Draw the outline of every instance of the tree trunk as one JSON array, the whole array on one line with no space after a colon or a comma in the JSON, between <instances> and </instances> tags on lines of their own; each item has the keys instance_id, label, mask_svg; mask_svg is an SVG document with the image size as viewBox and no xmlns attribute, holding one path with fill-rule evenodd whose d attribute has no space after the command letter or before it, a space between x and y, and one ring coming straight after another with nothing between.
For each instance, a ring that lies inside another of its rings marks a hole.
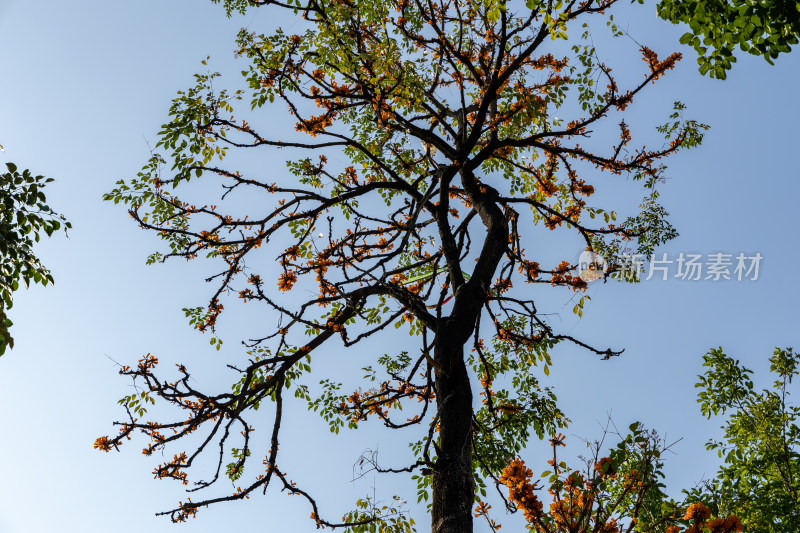
<instances>
[{"instance_id":1,"label":"tree trunk","mask_svg":"<svg viewBox=\"0 0 800 533\"><path fill-rule=\"evenodd\" d=\"M445 324L440 327L435 343L436 379L436 395L439 417L439 431L438 456L432 475L432 533L471 533L473 529L473 510L475 486L472 469L472 393L463 351L463 331L465 324Z\"/></svg>"},{"instance_id":2,"label":"tree trunk","mask_svg":"<svg viewBox=\"0 0 800 533\"><path fill-rule=\"evenodd\" d=\"M465 284L461 275L459 254L447 221L441 214L438 221L442 240L448 260L455 297L451 316L438 320L434 350L436 381L435 385L439 420L437 459L432 472L432 533L472 533L475 490L472 465L473 447L472 419L473 415L471 386L463 348L473 333L498 265L508 247L508 222L504 213L492 199L499 195L496 191L478 183L471 171L462 176L462 183L487 230L486 238L471 278Z\"/></svg>"}]
</instances>

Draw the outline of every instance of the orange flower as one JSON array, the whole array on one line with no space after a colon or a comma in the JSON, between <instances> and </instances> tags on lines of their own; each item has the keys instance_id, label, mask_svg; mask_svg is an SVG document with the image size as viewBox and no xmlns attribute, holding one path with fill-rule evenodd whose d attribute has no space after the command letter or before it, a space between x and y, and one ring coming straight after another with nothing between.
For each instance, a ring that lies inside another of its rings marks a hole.
<instances>
[{"instance_id":1,"label":"orange flower","mask_svg":"<svg viewBox=\"0 0 800 533\"><path fill-rule=\"evenodd\" d=\"M278 283L278 288L282 291L287 291L291 289L294 284L297 280L297 276L295 272L288 271L281 274Z\"/></svg>"},{"instance_id":2,"label":"orange flower","mask_svg":"<svg viewBox=\"0 0 800 533\"><path fill-rule=\"evenodd\" d=\"M711 514L709 508L705 506L702 502L696 502L689 507L683 519L688 520L693 519L699 521L703 521L709 518Z\"/></svg>"},{"instance_id":3,"label":"orange flower","mask_svg":"<svg viewBox=\"0 0 800 533\"><path fill-rule=\"evenodd\" d=\"M600 530L601 533L619 533L619 527L615 519L611 518Z\"/></svg>"},{"instance_id":4,"label":"orange flower","mask_svg":"<svg viewBox=\"0 0 800 533\"><path fill-rule=\"evenodd\" d=\"M594 469L602 476L613 476L615 473L613 469L613 461L610 457L606 457L601 459L595 464Z\"/></svg>"},{"instance_id":5,"label":"orange flower","mask_svg":"<svg viewBox=\"0 0 800 533\"><path fill-rule=\"evenodd\" d=\"M525 463L521 460L515 459L504 469L500 478L500 482L505 484L509 490L509 497L519 508L523 510L525 517L528 522L537 522L542 516L542 504L533 492L535 488L529 481L532 476L531 470L525 467Z\"/></svg>"},{"instance_id":6,"label":"orange flower","mask_svg":"<svg viewBox=\"0 0 800 533\"><path fill-rule=\"evenodd\" d=\"M712 533L724 533L741 532L743 528L741 521L736 515L732 515L724 519L718 518L710 521L705 525L710 531Z\"/></svg>"}]
</instances>

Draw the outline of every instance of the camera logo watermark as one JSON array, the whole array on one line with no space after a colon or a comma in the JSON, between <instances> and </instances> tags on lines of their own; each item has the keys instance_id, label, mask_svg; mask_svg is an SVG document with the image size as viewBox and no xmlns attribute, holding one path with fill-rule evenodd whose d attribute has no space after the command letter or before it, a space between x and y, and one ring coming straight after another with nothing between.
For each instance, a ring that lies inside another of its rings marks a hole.
<instances>
[{"instance_id":1,"label":"camera logo watermark","mask_svg":"<svg viewBox=\"0 0 800 533\"><path fill-rule=\"evenodd\" d=\"M621 256L618 264L609 268L603 258L594 252L585 251L579 256L578 267L579 277L586 282L596 281L612 274L620 279L635 280L649 280L655 278L665 281L671 278L692 281L706 280L715 281L729 280L744 281L756 281L759 277L759 272L763 257L759 252L753 255L725 253L720 252L707 254L681 253L670 258L667 253L662 253L659 259L655 254L649 260L644 254L626 254Z\"/></svg>"},{"instance_id":2,"label":"camera logo watermark","mask_svg":"<svg viewBox=\"0 0 800 533\"><path fill-rule=\"evenodd\" d=\"M583 251L580 256L578 262L578 272L579 276L583 281L588 282L594 281L603 278L606 270L606 263L603 257L591 251Z\"/></svg>"}]
</instances>

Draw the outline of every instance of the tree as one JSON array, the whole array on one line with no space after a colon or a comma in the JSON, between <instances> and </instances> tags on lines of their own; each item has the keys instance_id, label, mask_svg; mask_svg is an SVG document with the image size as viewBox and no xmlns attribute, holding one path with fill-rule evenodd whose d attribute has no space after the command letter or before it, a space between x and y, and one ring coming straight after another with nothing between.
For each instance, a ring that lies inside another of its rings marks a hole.
<instances>
[{"instance_id":1,"label":"tree","mask_svg":"<svg viewBox=\"0 0 800 533\"><path fill-rule=\"evenodd\" d=\"M0 355L4 354L7 348L14 348L14 339L10 334L9 329L13 324L5 312L13 307L13 293L20 287L20 280L27 288L32 282L46 285L53 282L53 276L33 252L34 243L39 242L42 232L49 237L63 226L66 232L72 225L61 215L54 212L46 203L46 197L42 189L54 179L32 174L28 169L20 172L14 163L6 163L7 172L0 174L0 259L3 263L0 267Z\"/></svg>"},{"instance_id":2,"label":"tree","mask_svg":"<svg viewBox=\"0 0 800 533\"><path fill-rule=\"evenodd\" d=\"M553 453L549 469L542 474L552 502L546 510L536 494L539 482L532 482L533 474L521 460L514 460L504 469L500 479L508 488L509 498L517 508L523 511L529 529L538 533L617 533L621 532L676 533L725 533L740 532L744 529L741 520L734 514L712 518L712 510L692 494L683 503L668 499L663 482L663 454L669 448L654 431L644 429L639 421L630 425L628 434L623 437L617 430L611 432L607 426L602 440L586 444L591 453L589 457L583 457L583 469L570 469L564 460L559 460L557 450L559 446L566 446L563 434L550 439ZM604 441L610 434L615 434L620 440L604 457L601 453ZM479 505L475 516L486 515L489 506ZM491 530L498 530L500 526L487 517Z\"/></svg>"},{"instance_id":3,"label":"tree","mask_svg":"<svg viewBox=\"0 0 800 533\"><path fill-rule=\"evenodd\" d=\"M770 359L770 370L776 378L771 387L760 392L754 388L750 370L717 348L709 351L704 357L704 365L707 369L696 385L702 390L698 395L702 413L708 417L727 414L724 424L724 438L720 441L712 440L707 443L707 449L716 450L724 462L713 480L708 481L694 491L695 495L713 503L712 508L738 515L743 520L747 532L786 533L800 530L800 425L800 406L788 402L788 388L800 367L800 354L794 353L792 348L776 348Z\"/></svg>"},{"instance_id":4,"label":"tree","mask_svg":"<svg viewBox=\"0 0 800 533\"><path fill-rule=\"evenodd\" d=\"M415 456L411 464L387 466L369 455L363 464L379 472L413 475L422 501L430 498L432 532L471 532L475 500L486 498L486 486L504 487L499 476L534 434L542 438L566 423L552 393L540 385L533 366L542 365L546 375L554 345L569 342L607 360L621 351L596 347L553 329L530 295L530 287L552 286L579 293L587 287L574 264L531 249L534 228L564 231L565 241L603 255L614 277L631 280L624 267L627 252L650 255L655 247L676 235L658 198L665 157L700 143L705 126L684 118L678 102L650 148L633 148L630 127L621 116L642 91L675 66L679 53L663 59L644 46L637 55L644 60L641 79L622 89L596 53L585 21L595 21L618 37L622 33L603 15L616 1L510 3L502 7L458 0L437 2L352 0L299 2L224 0L228 13L252 7L285 10L297 16L298 34L240 32L236 52L249 62L244 74L249 90L219 91L218 73L197 74L195 85L174 99L157 150L136 178L120 182L105 198L128 206L133 220L162 238L167 248L150 256L149 262L204 256L220 265L208 306L184 310L198 330L214 332L230 292L249 305L261 305L274 329L256 333L229 393L197 390L185 365L179 365L177 381L156 376L157 358L150 354L120 371L142 388L120 401L129 412L117 435L100 437L94 446L109 452L140 430L149 440L144 453L160 450L203 429L202 444L155 468L156 476L188 483L188 472L213 442L218 466L207 481L198 481L193 490L207 489L220 479L249 480L234 492L183 503L164 513L181 522L206 505L244 498L275 483L308 500L316 524L364 532L368 527L411 528L406 518L363 501L340 522L324 517L309 490L294 485L277 457L287 392L321 414L334 432L375 418L394 431L405 431ZM390 336L394 325L415 337L415 346L376 356L363 371L366 383L347 394L339 380L353 375L343 360L341 374L312 387L309 382L315 355L334 346L349 350L375 335ZM645 196L623 221L609 208L587 203L596 188L621 175ZM272 149L275 157L286 154L286 173L278 177L262 164L250 171L231 162L232 154ZM275 413L269 442L253 439L247 415L270 404ZM274 132L274 117L259 126L257 110L287 107L296 132ZM173 420L142 419L156 398L183 411ZM473 410L473 387L480 391L482 406ZM243 119L242 100L253 112Z\"/></svg>"},{"instance_id":5,"label":"tree","mask_svg":"<svg viewBox=\"0 0 800 533\"><path fill-rule=\"evenodd\" d=\"M770 64L782 53L788 53L793 45L797 44L800 36L800 4L793 0L764 0L760 1L738 0L661 0L658 5L658 13L660 17L673 23L687 23L691 29L680 38L681 44L690 44L699 53L698 62L702 75L707 73L713 78L724 79L736 59L733 53L737 46L743 51L763 58Z\"/></svg>"}]
</instances>

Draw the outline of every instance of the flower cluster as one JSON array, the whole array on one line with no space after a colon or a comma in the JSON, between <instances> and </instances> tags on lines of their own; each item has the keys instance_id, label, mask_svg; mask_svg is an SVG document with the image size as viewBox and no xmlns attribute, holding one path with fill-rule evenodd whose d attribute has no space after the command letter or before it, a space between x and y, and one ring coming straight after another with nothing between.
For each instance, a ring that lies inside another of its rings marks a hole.
<instances>
[{"instance_id":1,"label":"flower cluster","mask_svg":"<svg viewBox=\"0 0 800 533\"><path fill-rule=\"evenodd\" d=\"M653 460L660 456L657 438L654 434L634 431L635 435L628 438L608 457L595 458L587 463L585 472L570 471L564 461L558 462L555 451L558 446L564 446L564 436L559 434L550 439L554 457L548 462L552 467L549 491L552 501L547 512L543 511L543 504L533 492L539 487L532 480L532 472L521 459L513 459L503 471L498 481L507 488L510 501L524 513L529 529L538 533L617 533L634 530L653 531L657 530L666 533L740 533L744 530L741 520L735 516L712 518L712 511L701 502L692 503L682 516L678 512L650 514L641 503L658 494L657 475L658 470ZM488 505L479 505L475 516L484 516L490 524L494 524L488 516Z\"/></svg>"},{"instance_id":2,"label":"flower cluster","mask_svg":"<svg viewBox=\"0 0 800 533\"><path fill-rule=\"evenodd\" d=\"M693 521L693 524L683 531L683 533L739 533L743 531L743 525L741 521L737 516L733 515L723 518L708 519L711 517L711 510L701 502L696 502L688 507L683 519ZM675 525L667 529L667 533L678 533L679 529Z\"/></svg>"},{"instance_id":3,"label":"flower cluster","mask_svg":"<svg viewBox=\"0 0 800 533\"><path fill-rule=\"evenodd\" d=\"M515 459L504 469L499 481L507 486L509 490L509 497L523 512L525 517L529 522L534 523L538 522L541 518L543 513L543 506L536 496L533 491L538 487L530 483L532 473L522 460Z\"/></svg>"}]
</instances>

